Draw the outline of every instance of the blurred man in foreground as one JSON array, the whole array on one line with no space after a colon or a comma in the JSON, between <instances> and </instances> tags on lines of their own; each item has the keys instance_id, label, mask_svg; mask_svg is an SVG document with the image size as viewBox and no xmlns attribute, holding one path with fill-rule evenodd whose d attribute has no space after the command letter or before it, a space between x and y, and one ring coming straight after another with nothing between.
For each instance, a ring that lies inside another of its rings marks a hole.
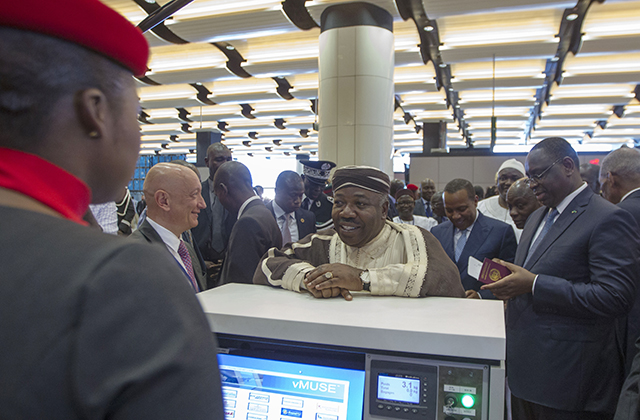
<instances>
[{"instance_id":1,"label":"blurred man in foreground","mask_svg":"<svg viewBox=\"0 0 640 420\"><path fill-rule=\"evenodd\" d=\"M316 297L328 298L342 295L347 301L352 299L350 291L368 291L375 295L391 295L412 297L427 296L442 296L463 297L464 293L455 266L449 259L436 239L428 232L410 225L398 224L386 221L388 207L389 177L379 169L363 166L349 166L335 170L332 180L334 191L333 219L335 230L322 231L286 246L281 250L273 248L264 256L254 275L254 283L272 285L299 292L306 289Z\"/></svg>"},{"instance_id":2,"label":"blurred man in foreground","mask_svg":"<svg viewBox=\"0 0 640 420\"><path fill-rule=\"evenodd\" d=\"M3 274L0 283L0 373L0 419L177 419L223 419L220 379L217 365L215 340L189 283L174 281L183 275L175 263L153 247L124 240L84 226L81 218L90 204L116 200L134 172L140 145L140 134L137 119L140 110L132 75L145 72L149 48L142 34L124 18L96 0L69 0L63 3L40 0L3 1L0 11L0 218L2 222L0 265Z\"/></svg>"}]
</instances>

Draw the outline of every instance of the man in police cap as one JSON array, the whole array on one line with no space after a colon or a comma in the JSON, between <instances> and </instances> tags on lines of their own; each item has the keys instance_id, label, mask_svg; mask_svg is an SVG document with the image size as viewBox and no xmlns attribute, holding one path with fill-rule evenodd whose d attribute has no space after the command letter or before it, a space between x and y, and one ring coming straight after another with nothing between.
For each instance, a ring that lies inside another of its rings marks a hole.
<instances>
[{"instance_id":1,"label":"man in police cap","mask_svg":"<svg viewBox=\"0 0 640 420\"><path fill-rule=\"evenodd\" d=\"M316 217L316 224L317 230L326 229L332 227L331 213L333 204L332 198L327 196L323 191L329 178L331 171L337 164L329 161L321 161L299 160L303 167L303 176L305 192L301 206L304 210L308 210L314 213Z\"/></svg>"},{"instance_id":2,"label":"man in police cap","mask_svg":"<svg viewBox=\"0 0 640 420\"><path fill-rule=\"evenodd\" d=\"M140 109L132 75L145 73L149 48L143 35L127 20L97 0L22 0L1 2L0 13L0 215L2 222L0 265L3 277L0 283L0 419L178 419L223 419L223 411L215 341L189 282L175 280L183 276L176 262L165 258L164 250L105 234L85 226L82 217L90 204L116 200L134 172L140 145L138 116Z\"/></svg>"}]
</instances>

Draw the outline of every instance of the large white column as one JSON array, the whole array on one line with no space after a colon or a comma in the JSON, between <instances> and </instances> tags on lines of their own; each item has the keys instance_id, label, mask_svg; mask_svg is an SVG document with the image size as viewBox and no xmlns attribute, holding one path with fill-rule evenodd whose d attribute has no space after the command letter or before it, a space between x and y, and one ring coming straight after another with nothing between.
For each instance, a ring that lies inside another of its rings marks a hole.
<instances>
[{"instance_id":1,"label":"large white column","mask_svg":"<svg viewBox=\"0 0 640 420\"><path fill-rule=\"evenodd\" d=\"M358 2L339 4L327 7L322 14L319 59L319 159L335 162L339 166L358 164L376 167L392 175L394 88L393 76L394 55L393 18L389 12L377 6L367 3Z\"/></svg>"}]
</instances>

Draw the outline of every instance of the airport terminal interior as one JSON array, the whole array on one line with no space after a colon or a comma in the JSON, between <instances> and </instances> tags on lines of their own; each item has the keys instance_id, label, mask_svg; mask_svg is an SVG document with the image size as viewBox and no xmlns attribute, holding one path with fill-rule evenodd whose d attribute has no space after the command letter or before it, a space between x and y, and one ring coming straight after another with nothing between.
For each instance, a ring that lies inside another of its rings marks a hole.
<instances>
[{"instance_id":1,"label":"airport terminal interior","mask_svg":"<svg viewBox=\"0 0 640 420\"><path fill-rule=\"evenodd\" d=\"M79 115L60 135L53 126L51 139L66 135L87 147L78 153L78 165L45 145L24 151L0 134L0 201L0 213L12 222L1 227L9 275L0 277L0 324L9 318L6 343L1 344L0 371L0 419L71 418L167 418L173 409L186 419L275 420L639 420L640 309L640 0L99 0L126 18L121 22L151 48L146 73L134 77L139 103L140 153L127 191L102 165L100 150L119 172L136 154L124 147L120 158L102 144L121 131L133 145L135 130L109 130L109 123L127 121L104 94L104 130L90 129L91 112L81 112L88 89L55 112ZM10 34L32 31L78 45L131 77L132 66L108 49L120 33L99 46L52 31L5 22L0 5L0 29ZM52 199L6 179L13 170L19 177L39 173L43 191L63 191ZM0 123L22 103L0 82ZM120 199L90 204L90 191L120 190ZM18 259L32 252L38 260L27 269ZM41 290L38 269L51 276Z\"/></svg>"},{"instance_id":2,"label":"airport terminal interior","mask_svg":"<svg viewBox=\"0 0 640 420\"><path fill-rule=\"evenodd\" d=\"M389 12L393 16L394 83L393 146L394 172L403 172L412 155L424 153L422 124L440 122L446 124L446 142L436 146L450 151L463 150L472 145L477 151L491 149L496 153L524 153L544 137L560 136L570 141L578 152L607 152L624 144L635 145L640 127L639 77L640 59L640 2L623 0L591 1L509 0L458 1L442 0L406 1L374 0L369 2ZM143 112L140 117L144 155L183 154L195 162L196 132L208 129L222 134L223 142L232 149L234 157L251 167L258 184L272 188L278 171L268 169L276 166L295 170L295 155L318 156L318 65L321 16L326 7L345 2L337 0L292 1L268 0L197 0L179 10L159 26L145 34L152 48L148 71L138 84ZM169 1L125 0L104 0L136 25ZM496 117L494 142L492 146L492 117ZM475 182L490 185L491 180L482 178ZM422 178L416 176L409 181L417 184Z\"/></svg>"}]
</instances>

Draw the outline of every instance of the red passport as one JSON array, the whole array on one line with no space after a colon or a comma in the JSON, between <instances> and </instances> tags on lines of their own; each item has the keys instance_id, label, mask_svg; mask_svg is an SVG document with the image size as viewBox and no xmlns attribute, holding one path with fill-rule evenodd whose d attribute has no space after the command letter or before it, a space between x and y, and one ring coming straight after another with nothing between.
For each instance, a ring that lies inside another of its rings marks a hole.
<instances>
[{"instance_id":1,"label":"red passport","mask_svg":"<svg viewBox=\"0 0 640 420\"><path fill-rule=\"evenodd\" d=\"M511 271L506 267L498 263L491 260L492 259L485 258L483 263L478 281L486 284L490 284L499 280L511 274Z\"/></svg>"}]
</instances>

